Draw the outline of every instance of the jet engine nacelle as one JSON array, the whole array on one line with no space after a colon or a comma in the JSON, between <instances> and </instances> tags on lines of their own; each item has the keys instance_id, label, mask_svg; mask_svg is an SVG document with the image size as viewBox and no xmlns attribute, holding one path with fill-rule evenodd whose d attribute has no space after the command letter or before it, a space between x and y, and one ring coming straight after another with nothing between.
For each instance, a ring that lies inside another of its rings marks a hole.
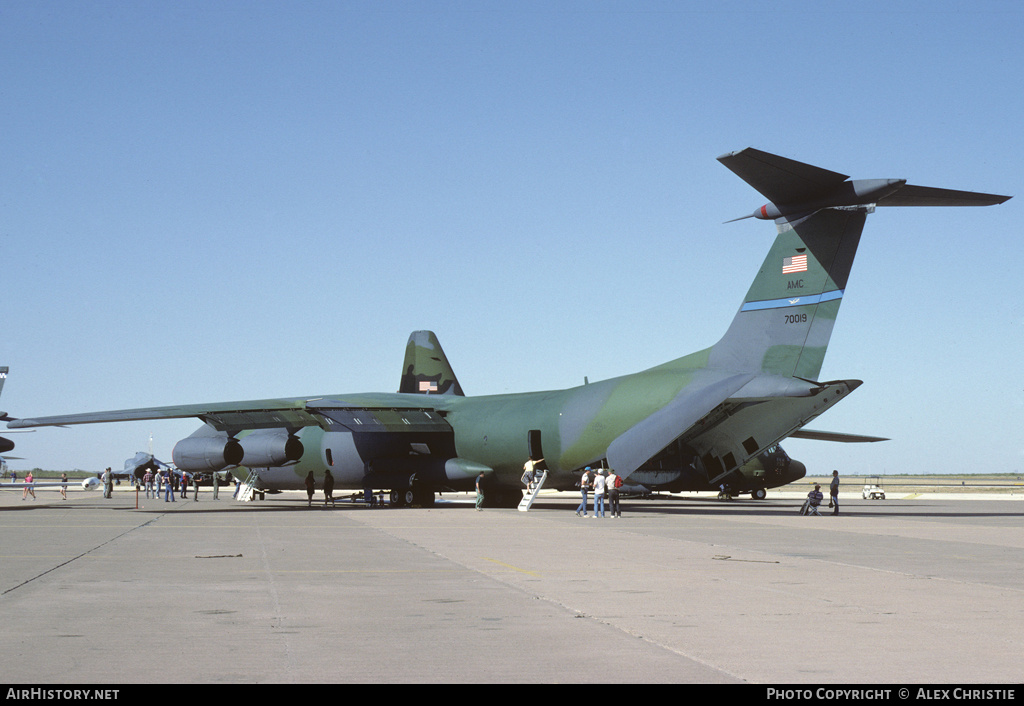
<instances>
[{"instance_id":1,"label":"jet engine nacelle","mask_svg":"<svg viewBox=\"0 0 1024 706\"><path fill-rule=\"evenodd\" d=\"M295 464L300 460L304 452L303 444L299 439L283 429L258 430L242 438L239 443L244 452L242 463L249 467L277 467Z\"/></svg>"},{"instance_id":2,"label":"jet engine nacelle","mask_svg":"<svg viewBox=\"0 0 1024 706\"><path fill-rule=\"evenodd\" d=\"M175 464L181 470L191 472L216 472L240 464L244 455L243 448L239 441L225 435L220 436L193 436L185 438L177 443L172 451L172 457Z\"/></svg>"}]
</instances>

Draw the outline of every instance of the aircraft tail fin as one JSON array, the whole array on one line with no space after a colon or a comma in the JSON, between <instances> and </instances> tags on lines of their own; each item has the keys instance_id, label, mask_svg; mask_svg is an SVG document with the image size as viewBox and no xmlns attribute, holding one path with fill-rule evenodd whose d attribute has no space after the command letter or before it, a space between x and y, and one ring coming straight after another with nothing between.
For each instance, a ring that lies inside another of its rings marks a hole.
<instances>
[{"instance_id":1,"label":"aircraft tail fin","mask_svg":"<svg viewBox=\"0 0 1024 706\"><path fill-rule=\"evenodd\" d=\"M865 209L847 210L825 209L794 223L784 220L778 224L778 235L725 336L712 349L708 364L733 370L817 379L846 286L867 214Z\"/></svg>"},{"instance_id":2,"label":"aircraft tail fin","mask_svg":"<svg viewBox=\"0 0 1024 706\"><path fill-rule=\"evenodd\" d=\"M9 366L0 366L0 393L2 393L3 386L6 380L9 370ZM6 412L0 411L0 421L9 421L10 419Z\"/></svg>"},{"instance_id":3,"label":"aircraft tail fin","mask_svg":"<svg viewBox=\"0 0 1024 706\"><path fill-rule=\"evenodd\" d=\"M751 214L754 218L776 220L778 235L725 336L710 350L709 365L732 370L817 379L847 282L867 215L877 206L955 205L960 206L994 205L1011 197L907 185L905 179L883 179L848 181L848 176L749 148L718 157L723 164L772 201Z\"/></svg>"},{"instance_id":4,"label":"aircraft tail fin","mask_svg":"<svg viewBox=\"0 0 1024 706\"><path fill-rule=\"evenodd\" d=\"M444 394L464 396L462 389L443 351L435 334L431 331L414 331L408 340L400 385L398 393L421 394Z\"/></svg>"}]
</instances>

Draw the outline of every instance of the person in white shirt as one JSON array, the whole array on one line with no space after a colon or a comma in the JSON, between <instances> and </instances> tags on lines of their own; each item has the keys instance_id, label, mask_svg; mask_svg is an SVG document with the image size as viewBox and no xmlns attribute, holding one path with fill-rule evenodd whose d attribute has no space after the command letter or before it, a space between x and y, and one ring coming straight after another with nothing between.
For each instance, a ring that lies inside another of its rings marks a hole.
<instances>
[{"instance_id":1,"label":"person in white shirt","mask_svg":"<svg viewBox=\"0 0 1024 706\"><path fill-rule=\"evenodd\" d=\"M527 492L533 492L534 487L537 480L537 474L538 468L544 459L534 460L531 456L524 464L524 469L523 482L525 482L527 486Z\"/></svg>"},{"instance_id":2,"label":"person in white shirt","mask_svg":"<svg viewBox=\"0 0 1024 706\"><path fill-rule=\"evenodd\" d=\"M600 516L604 518L604 500L606 480L601 470L595 471L594 486L594 497L593 506L594 518L598 517L600 507Z\"/></svg>"},{"instance_id":3,"label":"person in white shirt","mask_svg":"<svg viewBox=\"0 0 1024 706\"><path fill-rule=\"evenodd\" d=\"M619 478L613 469L610 469L606 484L608 496L608 503L612 518L621 517L619 501L619 493L618 486Z\"/></svg>"},{"instance_id":4,"label":"person in white shirt","mask_svg":"<svg viewBox=\"0 0 1024 706\"><path fill-rule=\"evenodd\" d=\"M576 511L576 515L578 516L587 517L587 497L588 489L590 486L590 478L591 470L589 466L588 466L581 477L580 486L582 498L581 502Z\"/></svg>"}]
</instances>

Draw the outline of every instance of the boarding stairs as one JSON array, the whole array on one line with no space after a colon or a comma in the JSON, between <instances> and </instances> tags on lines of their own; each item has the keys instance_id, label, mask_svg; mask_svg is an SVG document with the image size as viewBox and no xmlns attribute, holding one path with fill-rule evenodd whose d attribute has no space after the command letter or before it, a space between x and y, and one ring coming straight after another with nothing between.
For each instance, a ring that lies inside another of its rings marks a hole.
<instances>
[{"instance_id":1,"label":"boarding stairs","mask_svg":"<svg viewBox=\"0 0 1024 706\"><path fill-rule=\"evenodd\" d=\"M540 475L536 477L532 488L528 488L524 491L524 495L518 507L519 511L525 512L529 510L548 477L548 471L544 470Z\"/></svg>"},{"instance_id":2,"label":"boarding stairs","mask_svg":"<svg viewBox=\"0 0 1024 706\"><path fill-rule=\"evenodd\" d=\"M246 479L239 488L235 498L238 502L248 502L254 499L255 491L259 481L259 474L255 469L251 469Z\"/></svg>"}]
</instances>

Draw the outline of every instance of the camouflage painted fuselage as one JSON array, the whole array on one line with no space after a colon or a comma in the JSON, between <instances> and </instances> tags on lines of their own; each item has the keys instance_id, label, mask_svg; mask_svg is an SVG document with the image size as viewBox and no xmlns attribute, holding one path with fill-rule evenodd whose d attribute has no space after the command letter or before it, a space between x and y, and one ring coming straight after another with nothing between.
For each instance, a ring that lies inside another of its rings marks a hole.
<instances>
[{"instance_id":1,"label":"camouflage painted fuselage","mask_svg":"<svg viewBox=\"0 0 1024 706\"><path fill-rule=\"evenodd\" d=\"M470 490L478 476L501 504L518 498L524 463L531 457L550 472L546 487L573 488L585 466L613 467L621 477L652 489L697 490L729 485L734 491L760 491L803 477L804 466L789 459L777 444L790 435L841 436L804 430L804 426L859 386L859 380L817 381L867 217L878 206L979 206L1001 203L1009 197L908 185L904 179L848 180L848 176L750 148L718 157L721 162L771 201L750 215L776 221L777 236L727 331L714 346L638 373L563 390L474 397L466 396L433 332L414 331L407 345L398 392L171 406L9 421L11 428L197 416L205 425L174 447L174 461L181 470L204 473L234 467L237 477L252 477L256 489L302 489L310 477L318 489L329 471L337 488L407 491L431 498L438 489Z\"/></svg>"},{"instance_id":2,"label":"camouflage painted fuselage","mask_svg":"<svg viewBox=\"0 0 1024 706\"><path fill-rule=\"evenodd\" d=\"M704 389L717 382L736 379L736 374L707 368L707 350L643 372L562 390L474 397L445 394L395 393L330 397L316 400L316 413L325 423L302 428L297 434L305 450L297 464L280 467L239 468L235 475L243 478L251 469L259 473L258 487L270 489L302 489L311 471L317 488L322 488L325 471L330 470L337 488L394 490L420 485L435 490L468 490L479 472L485 472L487 489L519 494L523 464L533 451L538 460L542 457L549 472L548 488L573 489L585 466L614 465L608 455L610 443L680 400L689 387ZM738 492L781 486L803 476L803 466L777 449L766 456L765 451L794 426L793 420L761 421L759 434L763 441L731 442L725 420L708 419L709 428L717 431L684 438L685 426L672 431L675 442L650 452L645 464L624 472L649 489L700 490L715 488L725 479ZM425 349L444 362L444 371L422 373L442 386L452 373L435 337L428 332L415 332ZM540 449L531 449L528 439L533 432ZM732 454L726 468L718 456ZM744 440L753 439L746 424ZM753 376L740 377L745 384Z\"/></svg>"}]
</instances>

